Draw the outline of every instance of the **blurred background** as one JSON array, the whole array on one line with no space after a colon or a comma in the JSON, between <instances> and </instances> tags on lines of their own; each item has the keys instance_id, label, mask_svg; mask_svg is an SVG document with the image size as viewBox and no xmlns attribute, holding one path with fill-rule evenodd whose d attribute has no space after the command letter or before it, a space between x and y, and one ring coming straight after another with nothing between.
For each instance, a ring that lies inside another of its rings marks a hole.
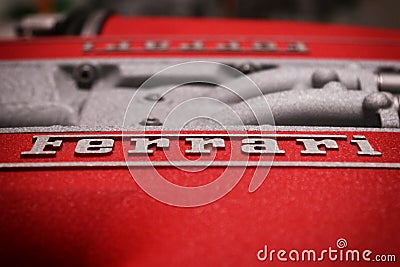
<instances>
[{"instance_id":1,"label":"blurred background","mask_svg":"<svg viewBox=\"0 0 400 267\"><path fill-rule=\"evenodd\" d=\"M47 13L65 13L83 5L94 8L105 7L123 15L134 16L179 16L202 17L219 17L265 19L300 21L333 23L393 28L400 28L400 22L398 14L400 10L400 1L396 0L160 0L116 0L112 1L100 0L0 0L0 35L6 35L11 34L9 26L28 14Z\"/></svg>"}]
</instances>

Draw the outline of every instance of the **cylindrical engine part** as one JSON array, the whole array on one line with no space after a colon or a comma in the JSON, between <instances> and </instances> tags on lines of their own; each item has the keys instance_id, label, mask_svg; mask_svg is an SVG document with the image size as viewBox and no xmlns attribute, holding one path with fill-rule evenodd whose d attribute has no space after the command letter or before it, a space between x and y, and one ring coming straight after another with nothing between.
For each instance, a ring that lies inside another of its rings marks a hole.
<instances>
[{"instance_id":1,"label":"cylindrical engine part","mask_svg":"<svg viewBox=\"0 0 400 267\"><path fill-rule=\"evenodd\" d=\"M385 91L397 94L400 94L400 73L398 72L382 72L378 74L378 82L379 90L381 91Z\"/></svg>"}]
</instances>

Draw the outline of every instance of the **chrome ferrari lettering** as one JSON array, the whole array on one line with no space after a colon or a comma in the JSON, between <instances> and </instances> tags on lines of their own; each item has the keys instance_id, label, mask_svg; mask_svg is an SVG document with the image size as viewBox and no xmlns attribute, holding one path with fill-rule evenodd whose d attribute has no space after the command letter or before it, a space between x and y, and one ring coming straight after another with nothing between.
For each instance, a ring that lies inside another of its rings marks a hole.
<instances>
[{"instance_id":1,"label":"chrome ferrari lettering","mask_svg":"<svg viewBox=\"0 0 400 267\"><path fill-rule=\"evenodd\" d=\"M327 149L337 149L339 148L335 140L330 139L326 139L319 141L317 141L313 139L296 139L297 142L302 142L305 148L306 149L301 151L301 154L306 155L326 155L327 152L325 150L321 150L320 147L323 146Z\"/></svg>"},{"instance_id":2,"label":"chrome ferrari lettering","mask_svg":"<svg viewBox=\"0 0 400 267\"><path fill-rule=\"evenodd\" d=\"M280 149L278 145L278 143L275 139L259 138L251 138L249 139L243 139L242 142L242 152L246 153L263 154L285 154L285 151Z\"/></svg>"},{"instance_id":3,"label":"chrome ferrari lettering","mask_svg":"<svg viewBox=\"0 0 400 267\"><path fill-rule=\"evenodd\" d=\"M152 140L147 139L149 138L130 138L131 142L135 142L135 148L131 150L128 151L128 154L150 154L154 153L154 150L148 148L152 145L155 145L156 148L165 148L169 147L169 139L163 138Z\"/></svg>"},{"instance_id":4,"label":"chrome ferrari lettering","mask_svg":"<svg viewBox=\"0 0 400 267\"><path fill-rule=\"evenodd\" d=\"M354 135L352 140L349 142L352 144L358 145L357 146L359 150L357 153L358 155L375 156L381 156L382 154L381 152L377 151L374 150L374 149L366 138L365 136Z\"/></svg>"},{"instance_id":5,"label":"chrome ferrari lettering","mask_svg":"<svg viewBox=\"0 0 400 267\"><path fill-rule=\"evenodd\" d=\"M223 148L225 147L225 143L224 139L220 138L215 138L206 140L202 138L186 138L186 142L191 142L191 149L184 151L188 154L195 154L199 153L204 154L210 154L211 150L205 148L206 145L210 145L214 148Z\"/></svg>"},{"instance_id":6,"label":"chrome ferrari lettering","mask_svg":"<svg viewBox=\"0 0 400 267\"><path fill-rule=\"evenodd\" d=\"M131 147L128 151L128 155L143 154L153 155L156 150L160 150L170 148L170 140L177 141L182 138L186 141L182 151L187 155L198 154L210 154L213 149L225 149L226 145L225 142L231 138L239 139L231 149L239 149L244 154L270 154L285 155L288 142L294 142L303 146L302 150L293 151L302 155L326 155L328 150L338 150L342 146L355 145L358 149L357 156L381 156L382 152L375 150L372 145L365 136L359 135L352 136L350 142L342 143L348 138L344 135L330 135L282 134L252 134L248 135L244 134L223 135L219 134L215 136L207 134L183 136L172 134L151 134L145 137L137 135L131 135L128 140ZM55 156L57 151L61 150L63 143L75 143L75 148L74 150L76 155L91 155L113 153L115 142L122 139L120 135L45 135L41 136L34 136L32 150L21 152L21 156L26 157L35 157Z\"/></svg>"},{"instance_id":7,"label":"chrome ferrari lettering","mask_svg":"<svg viewBox=\"0 0 400 267\"><path fill-rule=\"evenodd\" d=\"M114 140L112 139L83 139L79 140L76 146L75 153L78 154L104 154L111 153L114 145Z\"/></svg>"},{"instance_id":8,"label":"chrome ferrari lettering","mask_svg":"<svg viewBox=\"0 0 400 267\"><path fill-rule=\"evenodd\" d=\"M60 149L62 145L62 140L56 139L58 140L50 141L51 138L52 140L52 136L35 136L34 139L35 141L33 146L31 150L30 151L26 151L21 153L22 156L52 156L56 154L56 151L48 149L51 147L54 149Z\"/></svg>"}]
</instances>

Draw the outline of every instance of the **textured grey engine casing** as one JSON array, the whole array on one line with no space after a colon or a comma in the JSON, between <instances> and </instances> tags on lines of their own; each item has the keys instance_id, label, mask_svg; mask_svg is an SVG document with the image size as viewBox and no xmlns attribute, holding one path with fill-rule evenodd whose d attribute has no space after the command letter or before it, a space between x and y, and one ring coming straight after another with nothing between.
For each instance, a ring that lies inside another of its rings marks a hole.
<instances>
[{"instance_id":1,"label":"textured grey engine casing","mask_svg":"<svg viewBox=\"0 0 400 267\"><path fill-rule=\"evenodd\" d=\"M215 68L191 69L171 77L162 77L159 87L137 89L147 78L166 68L190 60L186 59L98 59L94 60L65 60L0 62L0 89L0 127L49 126L55 125L101 127L139 127L147 117L140 113L141 105L148 105L149 99L157 98L166 86L180 81L183 77L197 81L206 79L213 80L216 75L222 75L217 64ZM327 126L382 127L399 127L398 104L398 95L385 92L391 104L373 111L365 107L365 97L379 92L376 75L377 69L385 67L400 68L400 62L317 60L242 59L228 59L212 58L205 60L237 66L247 63L273 66L274 68L258 71L247 76L256 83L267 99L275 120L271 121L267 115L260 124ZM224 88L211 84L189 84L180 86L163 97L162 101L158 102L149 116L163 123L174 108L184 101L198 97L215 98L229 106L240 118L245 125L257 125L251 110L263 115L264 106L262 101L240 85L240 77L231 81L233 90L244 96L245 102ZM97 77L88 88L79 88L73 69L82 64L89 64L95 68ZM193 109L205 109L207 115L225 125L235 125L231 115L206 104L192 105ZM135 92L140 101L136 102L138 115L133 114L129 125L124 125L124 115L131 99ZM208 121L191 122L191 127L204 128ZM323 85L325 77L336 81ZM190 117L190 109L181 116Z\"/></svg>"}]
</instances>

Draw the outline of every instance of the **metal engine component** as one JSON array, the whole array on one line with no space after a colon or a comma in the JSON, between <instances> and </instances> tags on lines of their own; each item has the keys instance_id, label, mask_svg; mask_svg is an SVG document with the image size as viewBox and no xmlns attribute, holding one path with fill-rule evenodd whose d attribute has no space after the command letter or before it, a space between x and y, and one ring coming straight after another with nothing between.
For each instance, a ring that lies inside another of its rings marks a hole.
<instances>
[{"instance_id":1,"label":"metal engine component","mask_svg":"<svg viewBox=\"0 0 400 267\"><path fill-rule=\"evenodd\" d=\"M400 94L400 72L398 71L393 71L391 72L379 72L377 77L378 79L379 89L382 91L390 92L394 94Z\"/></svg>"},{"instance_id":2,"label":"metal engine component","mask_svg":"<svg viewBox=\"0 0 400 267\"><path fill-rule=\"evenodd\" d=\"M226 104L237 113L245 125L257 124L252 113L260 113L261 124L312 126L337 126L399 128L399 108L397 91L398 73L379 72L377 83L375 70L381 68L381 62L359 62L356 66L353 62L307 61L292 61L274 60L253 62L248 60L236 60L225 63L247 73L247 77L230 76L217 64L212 68L188 69L178 74L161 76L160 83L140 91L143 96L138 108L151 102L157 102L149 117L138 117L134 119L134 125L161 125L173 108L183 101L198 97L208 97ZM181 62L172 60L167 62L158 63L142 60L135 62L98 60L58 62L54 61L36 62L2 63L0 67L2 76L1 92L2 110L0 121L1 127L67 125L90 126L118 126L122 125L125 112L130 100L144 81L162 69ZM212 117L227 125L236 125L231 116L211 106L201 104L197 109L211 110ZM188 79L200 82L192 84L183 84L171 91L166 95L162 95L162 89L169 84L179 83ZM261 98L248 88L244 80L248 79L252 80L265 96ZM214 81L224 81L231 90L227 90L216 84L201 84L202 79ZM275 121L263 114L265 98L269 104ZM398 67L395 63L389 66Z\"/></svg>"}]
</instances>

